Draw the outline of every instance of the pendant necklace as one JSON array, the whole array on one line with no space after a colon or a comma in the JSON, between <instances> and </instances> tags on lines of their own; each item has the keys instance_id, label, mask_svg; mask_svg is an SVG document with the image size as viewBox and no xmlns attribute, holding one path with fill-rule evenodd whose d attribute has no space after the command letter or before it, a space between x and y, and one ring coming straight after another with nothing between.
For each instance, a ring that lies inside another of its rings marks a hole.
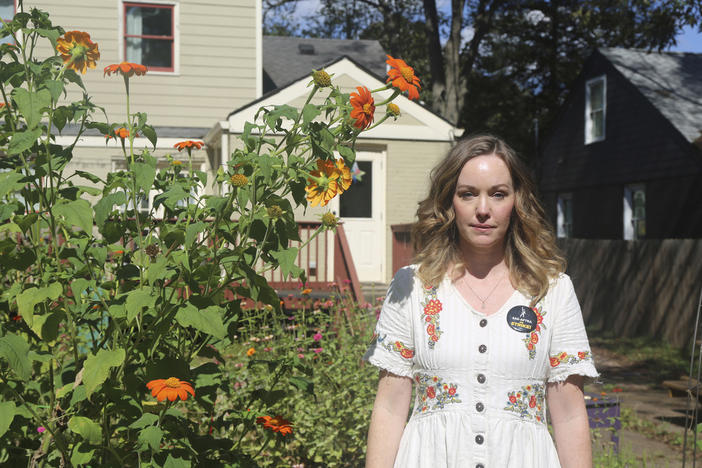
<instances>
[{"instance_id":1,"label":"pendant necklace","mask_svg":"<svg viewBox=\"0 0 702 468\"><path fill-rule=\"evenodd\" d=\"M467 276L468 274L466 270L466 273L463 278L463 280L466 285L470 290L481 302L481 308L485 310L485 304L486 302L490 297L496 289L497 287L501 282L503 278L502 276L499 280L498 280L493 288L490 292L484 299L480 297L470 285L467 280Z\"/></svg>"}]
</instances>

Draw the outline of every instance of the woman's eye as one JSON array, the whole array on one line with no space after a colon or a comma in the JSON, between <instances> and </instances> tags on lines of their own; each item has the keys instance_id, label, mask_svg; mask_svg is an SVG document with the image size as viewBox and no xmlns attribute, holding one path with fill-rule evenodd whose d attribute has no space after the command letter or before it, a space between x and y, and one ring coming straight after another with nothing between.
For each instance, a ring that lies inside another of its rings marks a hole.
<instances>
[{"instance_id":1,"label":"woman's eye","mask_svg":"<svg viewBox=\"0 0 702 468\"><path fill-rule=\"evenodd\" d=\"M473 196L473 193L471 192L464 192L458 195L460 196L458 197L463 198L469 198Z\"/></svg>"},{"instance_id":2,"label":"woman's eye","mask_svg":"<svg viewBox=\"0 0 702 468\"><path fill-rule=\"evenodd\" d=\"M502 192L495 192L493 195L494 197L499 198L504 198L506 195Z\"/></svg>"}]
</instances>

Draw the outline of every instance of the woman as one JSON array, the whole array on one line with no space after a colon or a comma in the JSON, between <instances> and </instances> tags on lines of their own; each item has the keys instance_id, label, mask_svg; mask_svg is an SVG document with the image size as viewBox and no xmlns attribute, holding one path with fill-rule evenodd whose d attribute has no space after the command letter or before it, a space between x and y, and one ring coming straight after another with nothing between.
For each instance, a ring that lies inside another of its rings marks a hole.
<instances>
[{"instance_id":1,"label":"woman","mask_svg":"<svg viewBox=\"0 0 702 468\"><path fill-rule=\"evenodd\" d=\"M419 206L413 232L416 264L399 270L391 283L366 360L382 369L369 430L366 467L434 468L439 467L503 468L510 467L590 467L592 463L589 430L582 389L584 377L596 377L579 305L569 277L563 273L566 263L559 254L525 166L504 142L492 136L477 136L459 142L432 172L430 194ZM413 415L406 425L413 384L416 388ZM547 407L555 438L555 448L545 421Z\"/></svg>"}]
</instances>

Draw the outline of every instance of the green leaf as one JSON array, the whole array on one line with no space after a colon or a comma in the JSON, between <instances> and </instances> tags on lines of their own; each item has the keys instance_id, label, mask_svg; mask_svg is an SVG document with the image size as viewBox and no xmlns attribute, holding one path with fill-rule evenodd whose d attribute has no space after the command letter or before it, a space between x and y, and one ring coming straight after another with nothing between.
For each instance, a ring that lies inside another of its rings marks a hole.
<instances>
[{"instance_id":1,"label":"green leaf","mask_svg":"<svg viewBox=\"0 0 702 468\"><path fill-rule=\"evenodd\" d=\"M95 221L98 227L102 227L105 222L113 210L114 205L124 205L126 202L126 197L124 192L119 192L111 193L106 195L96 203L94 207L95 217Z\"/></svg>"},{"instance_id":2,"label":"green leaf","mask_svg":"<svg viewBox=\"0 0 702 468\"><path fill-rule=\"evenodd\" d=\"M163 256L159 256L154 262L149 265L147 272L147 281L152 285L159 279L161 279L166 268L167 262L167 258Z\"/></svg>"},{"instance_id":3,"label":"green leaf","mask_svg":"<svg viewBox=\"0 0 702 468\"><path fill-rule=\"evenodd\" d=\"M140 429L152 425L158 421L158 416L152 413L144 413L141 417L128 426L131 428Z\"/></svg>"},{"instance_id":4,"label":"green leaf","mask_svg":"<svg viewBox=\"0 0 702 468\"><path fill-rule=\"evenodd\" d=\"M189 248L196 239L198 235L205 230L206 224L202 222L197 222L187 226L185 234L185 246Z\"/></svg>"},{"instance_id":5,"label":"green leaf","mask_svg":"<svg viewBox=\"0 0 702 468\"><path fill-rule=\"evenodd\" d=\"M175 458L170 454L169 454L162 468L191 468L191 462L188 460L184 460L179 458Z\"/></svg>"},{"instance_id":6,"label":"green leaf","mask_svg":"<svg viewBox=\"0 0 702 468\"><path fill-rule=\"evenodd\" d=\"M22 337L8 332L4 337L0 338L0 356L5 358L15 373L20 379L27 380L30 378L32 371L31 366L31 362L28 356L30 346Z\"/></svg>"},{"instance_id":7,"label":"green leaf","mask_svg":"<svg viewBox=\"0 0 702 468\"><path fill-rule=\"evenodd\" d=\"M148 125L144 125L142 129L142 132L145 137L151 142L154 148L155 149L157 141L157 136L156 132L152 126Z\"/></svg>"},{"instance_id":8,"label":"green leaf","mask_svg":"<svg viewBox=\"0 0 702 468\"><path fill-rule=\"evenodd\" d=\"M60 36L59 31L55 29L51 29L37 28L36 30L37 34L48 39L52 44L53 48L55 49L57 44L57 40Z\"/></svg>"},{"instance_id":9,"label":"green leaf","mask_svg":"<svg viewBox=\"0 0 702 468\"><path fill-rule=\"evenodd\" d=\"M6 433L10 426L15 416L16 412L16 407L13 401L7 401L5 402L0 402L0 438Z\"/></svg>"},{"instance_id":10,"label":"green leaf","mask_svg":"<svg viewBox=\"0 0 702 468\"><path fill-rule=\"evenodd\" d=\"M141 311L144 307L149 308L153 307L156 299L156 297L152 296L150 290L146 289L139 289L129 292L126 300L127 322L128 326Z\"/></svg>"},{"instance_id":11,"label":"green leaf","mask_svg":"<svg viewBox=\"0 0 702 468\"><path fill-rule=\"evenodd\" d=\"M314 384L312 381L302 377L296 376L292 376L288 379L290 383L299 389L309 394L314 394Z\"/></svg>"},{"instance_id":12,"label":"green leaf","mask_svg":"<svg viewBox=\"0 0 702 468\"><path fill-rule=\"evenodd\" d=\"M175 317L176 321L183 327L191 327L220 339L224 338L226 331L221 318L221 308L217 306L212 306L202 310L199 310L191 304L187 304L180 308Z\"/></svg>"},{"instance_id":13,"label":"green leaf","mask_svg":"<svg viewBox=\"0 0 702 468\"><path fill-rule=\"evenodd\" d=\"M143 192L148 193L152 186L155 178L156 172L154 168L148 164L141 162L135 162L132 167L132 171L134 172L136 180L137 188L141 189Z\"/></svg>"},{"instance_id":14,"label":"green leaf","mask_svg":"<svg viewBox=\"0 0 702 468\"><path fill-rule=\"evenodd\" d=\"M96 184L102 184L104 185L105 183L101 178L91 173L83 171L77 170L76 169L75 174Z\"/></svg>"},{"instance_id":15,"label":"green leaf","mask_svg":"<svg viewBox=\"0 0 702 468\"><path fill-rule=\"evenodd\" d=\"M80 442L75 445L71 454L71 464L75 466L79 466L89 464L93 459L95 449L90 447L89 445L82 442Z\"/></svg>"},{"instance_id":16,"label":"green leaf","mask_svg":"<svg viewBox=\"0 0 702 468\"><path fill-rule=\"evenodd\" d=\"M83 439L91 444L96 445L100 444L102 437L102 430L99 424L86 417L78 416L73 416L68 422L68 426L71 431L81 436Z\"/></svg>"},{"instance_id":17,"label":"green leaf","mask_svg":"<svg viewBox=\"0 0 702 468\"><path fill-rule=\"evenodd\" d=\"M73 294L74 300L79 303L81 299L82 293L85 292L92 282L83 278L76 278L71 282L70 287Z\"/></svg>"},{"instance_id":18,"label":"green leaf","mask_svg":"<svg viewBox=\"0 0 702 468\"><path fill-rule=\"evenodd\" d=\"M338 145L337 150L343 158L348 166L350 166L354 163L356 156L355 151L351 148L347 146L343 145Z\"/></svg>"},{"instance_id":19,"label":"green leaf","mask_svg":"<svg viewBox=\"0 0 702 468\"><path fill-rule=\"evenodd\" d=\"M31 130L17 131L12 134L8 147L7 155L16 155L30 149L33 145L42 135L42 131L39 127Z\"/></svg>"},{"instance_id":20,"label":"green leaf","mask_svg":"<svg viewBox=\"0 0 702 468\"><path fill-rule=\"evenodd\" d=\"M63 312L57 311L53 313L35 316L31 328L42 340L49 342L54 340L57 338L59 325L61 321L65 316Z\"/></svg>"},{"instance_id":21,"label":"green leaf","mask_svg":"<svg viewBox=\"0 0 702 468\"><path fill-rule=\"evenodd\" d=\"M99 350L97 355L90 355L86 360L84 364L83 377L83 381L88 396L108 378L111 368L120 366L123 362L125 357L125 351L119 348L111 351L103 349Z\"/></svg>"},{"instance_id":22,"label":"green leaf","mask_svg":"<svg viewBox=\"0 0 702 468\"><path fill-rule=\"evenodd\" d=\"M54 101L58 101L64 88L64 85L62 81L54 80L47 80L43 83L49 91L51 97Z\"/></svg>"},{"instance_id":23,"label":"green leaf","mask_svg":"<svg viewBox=\"0 0 702 468\"><path fill-rule=\"evenodd\" d=\"M12 93L12 98L15 102L17 108L24 118L27 124L27 128L31 130L36 128L40 121L43 113L42 109L50 107L51 101L51 95L48 89L41 89L32 93L23 88L15 88Z\"/></svg>"},{"instance_id":24,"label":"green leaf","mask_svg":"<svg viewBox=\"0 0 702 468\"><path fill-rule=\"evenodd\" d=\"M158 452L160 449L160 445L163 434L163 431L159 428L155 426L148 426L139 432L138 440L140 444L138 451L144 451L150 449L155 452Z\"/></svg>"},{"instance_id":25,"label":"green leaf","mask_svg":"<svg viewBox=\"0 0 702 468\"><path fill-rule=\"evenodd\" d=\"M162 204L171 210L175 209L178 202L188 197L190 195L179 185L175 185L168 190L158 195L154 199L154 208L158 208Z\"/></svg>"},{"instance_id":26,"label":"green leaf","mask_svg":"<svg viewBox=\"0 0 702 468\"><path fill-rule=\"evenodd\" d=\"M26 184L18 182L23 179L25 176L16 172L2 172L0 175L0 199L4 197L11 192L16 191L22 189Z\"/></svg>"},{"instance_id":27,"label":"green leaf","mask_svg":"<svg viewBox=\"0 0 702 468\"><path fill-rule=\"evenodd\" d=\"M303 123L307 123L313 120L319 115L320 115L320 111L317 106L309 103L303 107Z\"/></svg>"},{"instance_id":28,"label":"green leaf","mask_svg":"<svg viewBox=\"0 0 702 468\"><path fill-rule=\"evenodd\" d=\"M64 77L67 81L72 82L76 84L82 88L85 91L85 87L80 76L75 71L71 69L67 69L64 73ZM103 134L107 133L108 132L103 132Z\"/></svg>"},{"instance_id":29,"label":"green leaf","mask_svg":"<svg viewBox=\"0 0 702 468\"><path fill-rule=\"evenodd\" d=\"M47 299L56 300L63 292L63 288L60 283L56 282L42 288L30 288L23 291L16 297L19 313L27 324L31 327L33 324L33 312L35 305L40 303Z\"/></svg>"},{"instance_id":30,"label":"green leaf","mask_svg":"<svg viewBox=\"0 0 702 468\"><path fill-rule=\"evenodd\" d=\"M54 215L62 216L69 225L79 227L88 234L92 234L93 220L93 210L88 201L82 199L78 199L67 203L56 205L52 208Z\"/></svg>"},{"instance_id":31,"label":"green leaf","mask_svg":"<svg viewBox=\"0 0 702 468\"><path fill-rule=\"evenodd\" d=\"M295 247L291 247L283 250L269 252L278 262L284 279L288 277L288 275L298 276L300 271L302 271L295 263L297 259L299 249Z\"/></svg>"}]
</instances>

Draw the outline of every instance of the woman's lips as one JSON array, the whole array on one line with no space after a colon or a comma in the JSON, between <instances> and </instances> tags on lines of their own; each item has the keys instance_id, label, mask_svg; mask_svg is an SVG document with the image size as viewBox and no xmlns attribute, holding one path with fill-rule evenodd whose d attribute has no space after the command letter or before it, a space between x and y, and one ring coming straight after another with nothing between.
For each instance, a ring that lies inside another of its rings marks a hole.
<instances>
[{"instance_id":1,"label":"woman's lips","mask_svg":"<svg viewBox=\"0 0 702 468\"><path fill-rule=\"evenodd\" d=\"M495 227L491 225L479 224L471 224L470 226L475 229L482 232L486 232L494 228Z\"/></svg>"}]
</instances>

